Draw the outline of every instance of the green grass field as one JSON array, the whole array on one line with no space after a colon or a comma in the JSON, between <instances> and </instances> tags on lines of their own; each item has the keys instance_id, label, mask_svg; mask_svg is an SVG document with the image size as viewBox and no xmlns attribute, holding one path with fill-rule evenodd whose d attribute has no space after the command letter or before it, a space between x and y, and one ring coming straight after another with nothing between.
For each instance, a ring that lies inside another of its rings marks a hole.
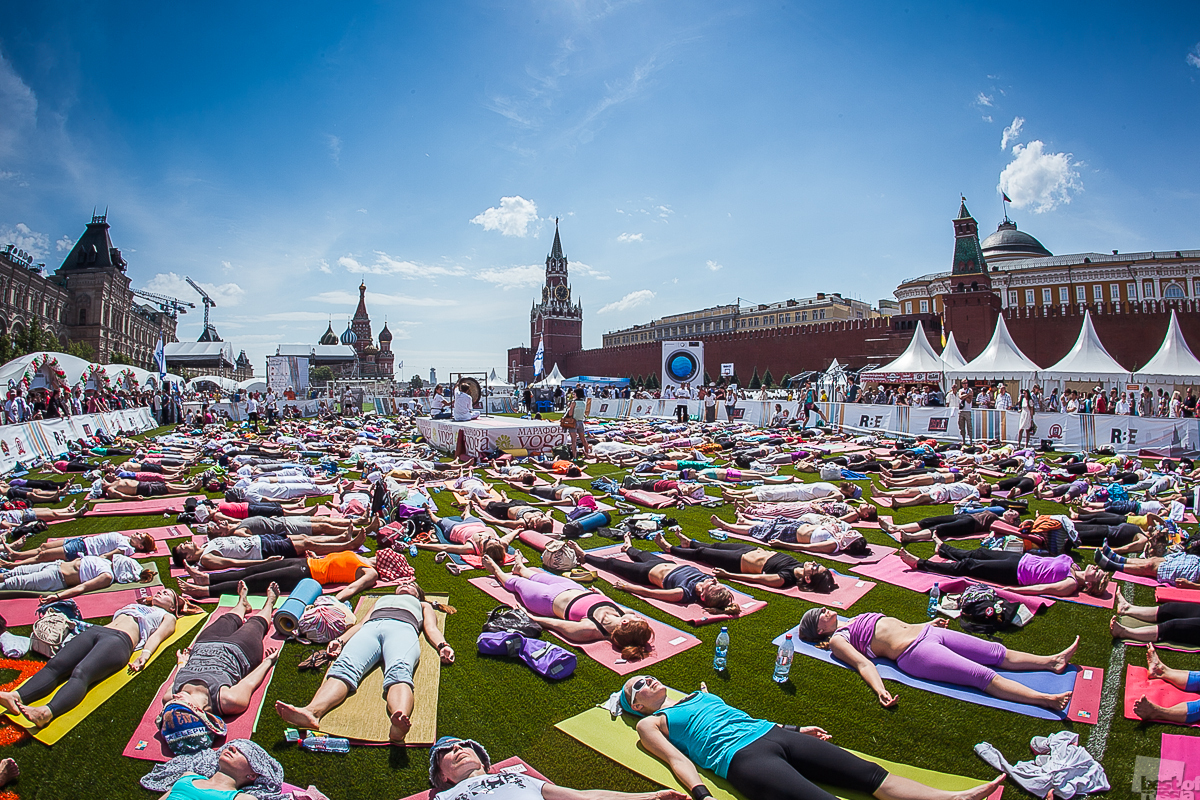
<instances>
[{"instance_id":1,"label":"green grass field","mask_svg":"<svg viewBox=\"0 0 1200 800\"><path fill-rule=\"evenodd\" d=\"M810 604L746 588L770 606L729 626L732 641L727 675L712 670L712 644L720 627L693 628L704 644L653 667L651 673L680 690L695 690L701 681L732 704L775 722L821 725L843 746L921 767L987 779L994 775L971 751L976 742L989 741L1014 762L1028 758L1030 737L1049 734L1066 726L1076 731L1084 745L1104 727L1050 722L956 701L902 686L888 686L901 697L898 710L884 710L857 674L804 658L796 659L789 682L781 686L771 680L775 651L769 640L795 624ZM465 581L480 571L454 578L425 551L413 561L421 585L428 591L447 593L459 612L447 620L446 635L458 654L456 664L443 669L438 731L481 741L496 761L517 754L555 781L579 788L642 790L654 788L645 780L558 732L553 725L605 699L623 680L581 654L575 675L557 684L545 681L517 662L478 657L473 644L493 601ZM137 721L172 668L173 658L162 657L52 748L29 738L7 749L23 770L15 789L22 798L151 798L136 782L152 765L120 755ZM348 755L308 753L284 742L284 725L271 708L276 699L305 703L320 683L321 673L297 672L296 665L313 649L292 643L284 648L254 739L279 759L290 782L303 786L313 783L335 800L392 800L427 788L427 750L420 748L354 747ZM1112 651L1108 611L1060 601L1023 630L1001 637L1006 646L1036 653L1056 652L1081 635L1076 663L1107 669ZM1125 720L1119 698L1104 696L1117 704L1102 758L1115 794L1128 795L1137 756L1157 757L1162 732L1185 733L1187 729ZM882 611L914 623L925 619L927 597L880 582L850 612ZM55 536L166 524L161 517L91 518L50 528ZM709 509L671 510L688 535L707 540ZM610 595L648 615L673 623L673 618L602 583ZM946 512L946 506L897 510L897 523ZM1198 656L1165 653L1168 665L1200 669ZM1152 602L1151 589L1136 586L1126 595L1140 604ZM455 513L445 492L435 495L441 513ZM1127 662L1144 665L1143 650L1129 647ZM882 545L894 543L879 531L867 531L869 541ZM617 472L610 467L590 466L592 475ZM919 556L932 552L931 544L911 546ZM1037 508L1060 509L1057 505L1035 501ZM168 559L159 559L161 572L168 575ZM718 513L732 520L732 507Z\"/></svg>"}]
</instances>

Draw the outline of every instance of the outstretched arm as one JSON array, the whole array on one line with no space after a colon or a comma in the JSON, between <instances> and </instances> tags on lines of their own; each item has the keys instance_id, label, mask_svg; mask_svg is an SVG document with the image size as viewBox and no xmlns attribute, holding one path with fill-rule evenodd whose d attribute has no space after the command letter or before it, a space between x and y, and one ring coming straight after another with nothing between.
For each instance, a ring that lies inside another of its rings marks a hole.
<instances>
[{"instance_id":1,"label":"outstretched arm","mask_svg":"<svg viewBox=\"0 0 1200 800\"><path fill-rule=\"evenodd\" d=\"M856 649L846 640L840 637L834 637L830 643L830 650L837 659L847 664L857 672L875 693L881 704L886 708L894 707L898 703L898 698L888 692L875 664Z\"/></svg>"},{"instance_id":2,"label":"outstretched arm","mask_svg":"<svg viewBox=\"0 0 1200 800\"><path fill-rule=\"evenodd\" d=\"M340 601L345 601L359 593L374 586L378 580L378 572L372 567L361 568L355 580L337 593L334 598Z\"/></svg>"},{"instance_id":3,"label":"outstretched arm","mask_svg":"<svg viewBox=\"0 0 1200 800\"><path fill-rule=\"evenodd\" d=\"M587 642L596 641L605 638L596 627L589 623L568 621L555 618L530 615L532 619L547 629L573 642Z\"/></svg>"},{"instance_id":4,"label":"outstretched arm","mask_svg":"<svg viewBox=\"0 0 1200 800\"><path fill-rule=\"evenodd\" d=\"M759 585L775 588L782 588L784 581L778 574L740 573L731 573L716 567L713 571L713 575L718 578Z\"/></svg>"},{"instance_id":5,"label":"outstretched arm","mask_svg":"<svg viewBox=\"0 0 1200 800\"><path fill-rule=\"evenodd\" d=\"M647 751L667 764L678 781L694 796L696 787L703 786L704 782L694 763L672 744L667 736L665 717L656 715L641 719L636 726L639 738Z\"/></svg>"},{"instance_id":6,"label":"outstretched arm","mask_svg":"<svg viewBox=\"0 0 1200 800\"><path fill-rule=\"evenodd\" d=\"M267 653L262 660L246 677L229 687L220 688L220 712L225 715L232 715L239 714L247 710L253 693L261 686L267 675L278 659L281 648L275 648Z\"/></svg>"},{"instance_id":7,"label":"outstretched arm","mask_svg":"<svg viewBox=\"0 0 1200 800\"><path fill-rule=\"evenodd\" d=\"M684 591L680 589L666 589L647 587L636 584L632 584L623 580L618 580L612 585L617 589L642 597L651 598L672 602L681 602L684 598Z\"/></svg>"},{"instance_id":8,"label":"outstretched arm","mask_svg":"<svg viewBox=\"0 0 1200 800\"><path fill-rule=\"evenodd\" d=\"M168 616L147 639L139 656L129 665L129 671L135 673L141 671L163 642L176 632L176 618Z\"/></svg>"}]
</instances>

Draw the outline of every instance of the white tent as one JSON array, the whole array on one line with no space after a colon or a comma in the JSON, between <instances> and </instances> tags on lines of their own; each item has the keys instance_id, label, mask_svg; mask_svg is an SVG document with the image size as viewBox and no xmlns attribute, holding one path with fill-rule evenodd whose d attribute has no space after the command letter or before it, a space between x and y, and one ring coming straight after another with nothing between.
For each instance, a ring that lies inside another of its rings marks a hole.
<instances>
[{"instance_id":1,"label":"white tent","mask_svg":"<svg viewBox=\"0 0 1200 800\"><path fill-rule=\"evenodd\" d=\"M1156 383L1176 383L1185 378L1190 382L1200 377L1200 363L1187 344L1181 332L1177 318L1176 311L1172 308L1169 326L1162 344L1156 354L1139 370L1133 376L1135 382Z\"/></svg>"},{"instance_id":2,"label":"white tent","mask_svg":"<svg viewBox=\"0 0 1200 800\"><path fill-rule=\"evenodd\" d=\"M1042 377L1047 380L1070 381L1100 381L1115 382L1128 380L1129 372L1116 361L1105 349L1094 329L1089 310L1085 314L1079 335L1073 347L1058 363L1042 371Z\"/></svg>"},{"instance_id":3,"label":"white tent","mask_svg":"<svg viewBox=\"0 0 1200 800\"><path fill-rule=\"evenodd\" d=\"M923 323L918 322L911 341L905 351L893 361L871 372L860 375L860 380L884 383L924 383L928 382L941 383L946 367L945 363L929 342L923 327Z\"/></svg>"},{"instance_id":4,"label":"white tent","mask_svg":"<svg viewBox=\"0 0 1200 800\"><path fill-rule=\"evenodd\" d=\"M106 373L113 382L121 384L121 388L129 389L134 388L127 385L127 381L123 380L123 376L132 376L135 381L137 389L157 389L161 388L160 384L159 373L155 371L149 371L135 366L110 364L104 367ZM167 373L163 382L168 383L185 383L184 379L177 375Z\"/></svg>"},{"instance_id":5,"label":"white tent","mask_svg":"<svg viewBox=\"0 0 1200 800\"><path fill-rule=\"evenodd\" d=\"M501 379L494 368L493 368L488 378L488 387L492 390L499 389L501 390L513 388L513 384L507 382Z\"/></svg>"},{"instance_id":6,"label":"white tent","mask_svg":"<svg viewBox=\"0 0 1200 800\"><path fill-rule=\"evenodd\" d=\"M948 372L958 369L967 363L966 359L962 356L957 344L952 330L941 355L942 359L946 363Z\"/></svg>"},{"instance_id":7,"label":"white tent","mask_svg":"<svg viewBox=\"0 0 1200 800\"><path fill-rule=\"evenodd\" d=\"M216 385L224 392L232 392L238 387L238 383L229 378L213 375L203 375L192 379L187 383L186 387L188 391L196 391L199 383L211 383Z\"/></svg>"},{"instance_id":8,"label":"white tent","mask_svg":"<svg viewBox=\"0 0 1200 800\"><path fill-rule=\"evenodd\" d=\"M68 354L57 352L35 352L13 359L0 367L0 385L5 387L20 383L28 376L29 388L53 388L57 386L73 387L77 385L83 385L87 388L97 388L92 379L93 372L107 374L104 367ZM57 371L62 371L63 377L58 376Z\"/></svg>"},{"instance_id":9,"label":"white tent","mask_svg":"<svg viewBox=\"0 0 1200 800\"><path fill-rule=\"evenodd\" d=\"M265 393L267 390L267 384L265 379L260 377L254 377L237 383L237 388L243 392L258 392Z\"/></svg>"},{"instance_id":10,"label":"white tent","mask_svg":"<svg viewBox=\"0 0 1200 800\"><path fill-rule=\"evenodd\" d=\"M560 386L564 378L559 369L557 364L555 364L551 373L542 380L532 385L544 388L550 387L551 388Z\"/></svg>"},{"instance_id":11,"label":"white tent","mask_svg":"<svg viewBox=\"0 0 1200 800\"><path fill-rule=\"evenodd\" d=\"M1003 315L997 318L997 324L990 342L976 358L960 367L948 371L947 376L952 379L1010 380L1030 382L1034 379L1039 369L1038 365L1022 353L1013 340L1007 328ZM946 345L948 350L951 342Z\"/></svg>"}]
</instances>

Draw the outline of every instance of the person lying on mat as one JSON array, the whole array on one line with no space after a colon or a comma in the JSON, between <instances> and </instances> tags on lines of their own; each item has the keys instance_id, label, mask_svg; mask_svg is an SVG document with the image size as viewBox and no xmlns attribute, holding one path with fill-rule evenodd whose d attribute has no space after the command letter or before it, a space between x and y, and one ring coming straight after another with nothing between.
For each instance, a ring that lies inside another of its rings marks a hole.
<instances>
[{"instance_id":1,"label":"person lying on mat","mask_svg":"<svg viewBox=\"0 0 1200 800\"><path fill-rule=\"evenodd\" d=\"M502 492L506 500L499 502L492 502L482 505L472 502L468 504L467 513L473 510L486 522L508 528L520 530L525 529L549 534L553 529L553 519L545 512L522 501L509 501Z\"/></svg>"},{"instance_id":2,"label":"person lying on mat","mask_svg":"<svg viewBox=\"0 0 1200 800\"><path fill-rule=\"evenodd\" d=\"M1149 721L1161 721L1184 725L1194 725L1200 721L1200 699L1178 703L1171 706L1163 706L1153 702L1144 694L1135 702L1134 712L1139 718ZM1146 651L1147 669L1150 678L1164 681L1179 690L1194 693L1200 692L1200 672L1166 667L1159 657L1152 643L1147 643Z\"/></svg>"},{"instance_id":3,"label":"person lying on mat","mask_svg":"<svg viewBox=\"0 0 1200 800\"><path fill-rule=\"evenodd\" d=\"M24 479L16 478L8 482L0 481L0 495L11 500L21 500L30 503L46 503L57 502L63 498L69 485L69 481L61 484L50 481L29 481Z\"/></svg>"},{"instance_id":4,"label":"person lying on mat","mask_svg":"<svg viewBox=\"0 0 1200 800\"><path fill-rule=\"evenodd\" d=\"M704 487L698 483L692 483L670 479L661 479L641 481L631 475L624 478L621 485L621 489L626 490L650 492L680 499L687 498L702 501L705 497Z\"/></svg>"},{"instance_id":5,"label":"person lying on mat","mask_svg":"<svg viewBox=\"0 0 1200 800\"><path fill-rule=\"evenodd\" d=\"M782 517L798 518L808 514L820 514L834 517L851 524L859 522L871 522L878 519L878 511L874 505L865 501L853 505L841 500L819 500L808 502L754 503L739 502L736 506L736 511L739 516L751 519Z\"/></svg>"},{"instance_id":6,"label":"person lying on mat","mask_svg":"<svg viewBox=\"0 0 1200 800\"><path fill-rule=\"evenodd\" d=\"M197 520L204 523L206 517L214 522L235 525L241 521L254 517L312 516L316 513L318 506L306 507L303 500L297 500L289 503L271 502L232 502L228 501L216 503L214 511L208 503L202 503L196 507Z\"/></svg>"},{"instance_id":7,"label":"person lying on mat","mask_svg":"<svg viewBox=\"0 0 1200 800\"><path fill-rule=\"evenodd\" d=\"M365 532L359 531L352 539L348 531L334 536L318 536L267 534L215 537L201 546L190 541L181 542L172 549L173 562L177 568L184 568L185 562L197 566L200 570L211 571L253 566L270 561L301 558L309 556L319 557L342 551L356 551L365 541Z\"/></svg>"},{"instance_id":8,"label":"person lying on mat","mask_svg":"<svg viewBox=\"0 0 1200 800\"><path fill-rule=\"evenodd\" d=\"M96 468L85 460L67 460L63 459L52 462L50 467L52 471L59 474L80 473L86 473L91 471Z\"/></svg>"},{"instance_id":9,"label":"person lying on mat","mask_svg":"<svg viewBox=\"0 0 1200 800\"><path fill-rule=\"evenodd\" d=\"M1026 671L1046 670L1061 674L1070 663L1079 642L1079 636L1065 651L1049 656L1040 656L1007 649L1001 644L947 629L948 620L941 618L922 624L912 624L878 613L859 614L840 627L837 612L827 608L814 608L804 612L799 625L799 638L831 652L838 659L858 672L885 708L895 707L899 698L888 691L872 659L879 656L894 661L898 669L914 677L968 686L998 698L1062 711L1069 705L1072 692L1049 694L1037 691L997 674L995 670Z\"/></svg>"},{"instance_id":10,"label":"person lying on mat","mask_svg":"<svg viewBox=\"0 0 1200 800\"><path fill-rule=\"evenodd\" d=\"M834 555L842 553L855 556L870 556L871 550L863 534L851 528L849 524L833 517L819 514L806 515L797 519L786 517L752 520L739 515L738 524L728 523L713 514L709 521L720 530L747 536L781 549L820 555Z\"/></svg>"},{"instance_id":11,"label":"person lying on mat","mask_svg":"<svg viewBox=\"0 0 1200 800\"><path fill-rule=\"evenodd\" d=\"M127 605L116 611L111 622L104 626L94 625L68 640L48 662L23 685L12 691L0 692L0 707L10 714L22 714L39 728L46 726L55 718L80 704L91 687L126 667L133 673L140 672L166 639L174 634L178 615L202 613L201 609L167 588L160 588L155 594L139 603ZM58 690L45 706L28 705L53 693ZM133 653L138 650L142 653L130 664Z\"/></svg>"},{"instance_id":12,"label":"person lying on mat","mask_svg":"<svg viewBox=\"0 0 1200 800\"><path fill-rule=\"evenodd\" d=\"M188 484L164 482L147 482L121 478L108 481L100 478L99 495L109 499L135 499L141 497L172 496L186 495L195 489ZM93 492L97 491L94 486Z\"/></svg>"},{"instance_id":13,"label":"person lying on mat","mask_svg":"<svg viewBox=\"0 0 1200 800\"><path fill-rule=\"evenodd\" d=\"M240 714L248 709L254 692L260 687L279 656L280 648L265 650L264 641L271 629L271 616L281 588L273 582L266 590L266 601L262 609L252 613L247 599L249 587L243 582L237 585L238 604L205 627L196 637L191 646L178 652L179 665L172 680L167 684L160 698L163 708L156 721L160 734L172 753L177 755L209 749L217 738L225 736L226 727L222 717Z\"/></svg>"},{"instance_id":14,"label":"person lying on mat","mask_svg":"<svg viewBox=\"0 0 1200 800\"><path fill-rule=\"evenodd\" d=\"M873 491L871 498L880 506L897 508L924 505L934 505L948 503L956 503L966 500L980 498L987 498L991 496L991 485L985 481L974 483L960 481L951 483L902 489L891 492L880 490Z\"/></svg>"},{"instance_id":15,"label":"person lying on mat","mask_svg":"<svg viewBox=\"0 0 1200 800\"><path fill-rule=\"evenodd\" d=\"M964 481L975 483L979 480L972 471L961 471L956 468L952 468L944 471L940 470L929 471L907 476L896 477L894 472L890 475L886 473L882 474L879 480L886 489L916 488Z\"/></svg>"},{"instance_id":16,"label":"person lying on mat","mask_svg":"<svg viewBox=\"0 0 1200 800\"><path fill-rule=\"evenodd\" d=\"M743 499L753 502L808 502L820 499L838 500L849 497L854 498L861 496L861 488L851 483L843 483L841 489L828 482L816 482L812 483L796 483L780 486L775 485L750 487L745 489L722 489L722 496L726 501Z\"/></svg>"},{"instance_id":17,"label":"person lying on mat","mask_svg":"<svg viewBox=\"0 0 1200 800\"><path fill-rule=\"evenodd\" d=\"M1020 523L1020 514L1015 510L1008 510L999 515L991 509L982 509L965 513L928 517L913 523L896 526L891 517L881 516L879 522L881 529L887 532L897 534L901 543L932 541L935 536L940 539L962 538L990 532L992 523L1000 521L1015 527Z\"/></svg>"},{"instance_id":18,"label":"person lying on mat","mask_svg":"<svg viewBox=\"0 0 1200 800\"><path fill-rule=\"evenodd\" d=\"M116 553L130 557L138 553L146 554L155 551L156 543L151 534L144 532L125 533L119 532L110 532L81 537L69 537L51 538L34 550L24 551L14 549L6 545L0 545L8 557L0 561L0 565L18 565L32 563L44 563L61 560L70 561L86 556L108 557Z\"/></svg>"},{"instance_id":19,"label":"person lying on mat","mask_svg":"<svg viewBox=\"0 0 1200 800\"><path fill-rule=\"evenodd\" d=\"M30 563L12 568L0 578L0 591L49 592L40 598L43 604L74 597L90 591L106 588L115 582L122 584L153 581L155 573L132 559L117 553L108 558L97 556L83 556L74 560L59 560L47 563Z\"/></svg>"},{"instance_id":20,"label":"person lying on mat","mask_svg":"<svg viewBox=\"0 0 1200 800\"><path fill-rule=\"evenodd\" d=\"M629 661L640 660L650 653L654 632L648 621L640 615L623 609L602 593L584 588L574 581L527 565L521 551L516 551L511 575L505 574L497 563L486 555L482 559L483 567L507 590L513 593L539 624L573 642L582 643L607 640Z\"/></svg>"},{"instance_id":21,"label":"person lying on mat","mask_svg":"<svg viewBox=\"0 0 1200 800\"><path fill-rule=\"evenodd\" d=\"M455 479L450 484L450 491L461 499L465 497L470 500L484 502L503 499L501 495L489 484L474 475L466 475Z\"/></svg>"},{"instance_id":22,"label":"person lying on mat","mask_svg":"<svg viewBox=\"0 0 1200 800\"><path fill-rule=\"evenodd\" d=\"M674 556L701 562L714 567L713 574L717 577L776 588L798 587L802 591L829 593L838 588L833 573L826 567L813 561L801 562L790 555L735 542L698 543L681 533L677 534L680 541L680 546L670 546L663 533L659 533L654 540L660 549Z\"/></svg>"},{"instance_id":23,"label":"person lying on mat","mask_svg":"<svg viewBox=\"0 0 1200 800\"><path fill-rule=\"evenodd\" d=\"M183 567L189 574L191 580L180 580L180 587L184 593L197 598L217 598L226 594L233 594L244 581L256 595L271 585L278 585L290 593L304 578L312 578L322 585L346 584L334 597L344 602L363 590L371 589L378 581L378 573L374 566L374 556L364 557L352 552L343 550L319 557L271 559L251 566L211 574L197 569L185 561Z\"/></svg>"},{"instance_id":24,"label":"person lying on mat","mask_svg":"<svg viewBox=\"0 0 1200 800\"><path fill-rule=\"evenodd\" d=\"M722 614L737 615L741 610L731 589L693 566L679 564L633 546L630 534L625 533L623 551L629 560L595 555L586 551L573 539L568 544L575 552L580 561L617 575L621 579L613 584L615 588L638 596L657 599L684 605L697 604Z\"/></svg>"},{"instance_id":25,"label":"person lying on mat","mask_svg":"<svg viewBox=\"0 0 1200 800\"><path fill-rule=\"evenodd\" d=\"M34 508L4 510L0 511L0 528L8 529L32 522L41 521L45 523L75 519L82 517L87 510L86 506L77 509L74 499L69 505L60 509Z\"/></svg>"},{"instance_id":26,"label":"person lying on mat","mask_svg":"<svg viewBox=\"0 0 1200 800\"><path fill-rule=\"evenodd\" d=\"M595 497L581 487L562 484L561 478L557 478L554 484L548 486L518 487L530 495L538 498L542 502L530 501L531 505L542 506L576 506L590 504L594 509L595 505ZM590 502L585 498L591 498Z\"/></svg>"},{"instance_id":27,"label":"person lying on mat","mask_svg":"<svg viewBox=\"0 0 1200 800\"><path fill-rule=\"evenodd\" d=\"M1116 596L1116 615L1110 620L1110 629L1115 638L1144 642L1174 642L1182 644L1200 646L1200 604L1173 601L1154 606L1133 606L1117 591ZM1119 616L1126 616L1149 624L1142 627L1128 627L1118 621Z\"/></svg>"},{"instance_id":28,"label":"person lying on mat","mask_svg":"<svg viewBox=\"0 0 1200 800\"><path fill-rule=\"evenodd\" d=\"M755 718L727 704L701 684L701 689L676 700L668 697L667 687L651 676L638 676L628 679L607 706L612 713L625 713L637 719L636 729L643 748L666 764L695 800L712 796L698 770L706 768L727 781L747 800L821 800L831 795L814 784L819 783L872 795L879 800L983 800L1005 781L1005 774L974 788L957 792L935 789L895 774L829 742L830 734L817 726L784 726Z\"/></svg>"},{"instance_id":29,"label":"person lying on mat","mask_svg":"<svg viewBox=\"0 0 1200 800\"><path fill-rule=\"evenodd\" d=\"M1103 596L1107 588L1110 576L1102 570L1092 565L1081 569L1067 553L1055 557L985 549L963 550L945 544L935 537L936 553L948 561L940 562L920 559L902 548L897 554L909 569L957 577L967 577L1007 587L1020 594L1068 597L1083 592L1097 597Z\"/></svg>"},{"instance_id":30,"label":"person lying on mat","mask_svg":"<svg viewBox=\"0 0 1200 800\"><path fill-rule=\"evenodd\" d=\"M282 791L284 774L282 766L261 747L248 739L235 739L211 754L177 756L163 764L159 764L139 782L144 788L156 791L167 791L159 800L256 800L261 797L280 797Z\"/></svg>"},{"instance_id":31,"label":"person lying on mat","mask_svg":"<svg viewBox=\"0 0 1200 800\"><path fill-rule=\"evenodd\" d=\"M1099 567L1110 572L1122 572L1132 575L1155 578L1161 583L1181 588L1200 589L1200 542L1193 542L1188 545L1186 550L1171 550L1164 555L1141 558L1119 555L1105 544L1095 551L1095 561Z\"/></svg>"},{"instance_id":32,"label":"person lying on mat","mask_svg":"<svg viewBox=\"0 0 1200 800\"><path fill-rule=\"evenodd\" d=\"M500 536L481 520L473 517L438 517L434 511L430 509L429 516L451 543L435 542L416 542L416 546L421 549L458 555L467 555L488 556L498 563L503 563L509 546L520 531L514 530L504 536Z\"/></svg>"},{"instance_id":33,"label":"person lying on mat","mask_svg":"<svg viewBox=\"0 0 1200 800\"><path fill-rule=\"evenodd\" d=\"M577 790L545 782L522 772L509 772L489 773L492 763L486 750L477 741L443 736L430 749L429 781L434 793L433 800L472 800L494 794L504 800L689 800L688 796L675 790L662 790L638 793L628 793L615 791Z\"/></svg>"},{"instance_id":34,"label":"person lying on mat","mask_svg":"<svg viewBox=\"0 0 1200 800\"><path fill-rule=\"evenodd\" d=\"M309 703L303 706L294 706L282 701L276 701L275 710L285 722L298 727L318 730L323 717L346 700L350 693L357 692L362 679L376 666L382 663L384 679L383 689L390 726L388 741L401 747L411 726L411 716L414 706L414 675L421 657L419 637L422 633L438 653L442 663L448 665L454 663L454 651L438 628L436 611L445 607L426 601L424 591L411 580L396 587L394 595L380 597L367 617L327 644L326 653L335 659L325 678Z\"/></svg>"},{"instance_id":35,"label":"person lying on mat","mask_svg":"<svg viewBox=\"0 0 1200 800\"><path fill-rule=\"evenodd\" d=\"M785 484L795 482L795 476L780 476L772 472L747 470L743 469L708 467L697 471L695 479L700 482L727 485L734 484L744 481L760 480L776 484Z\"/></svg>"}]
</instances>

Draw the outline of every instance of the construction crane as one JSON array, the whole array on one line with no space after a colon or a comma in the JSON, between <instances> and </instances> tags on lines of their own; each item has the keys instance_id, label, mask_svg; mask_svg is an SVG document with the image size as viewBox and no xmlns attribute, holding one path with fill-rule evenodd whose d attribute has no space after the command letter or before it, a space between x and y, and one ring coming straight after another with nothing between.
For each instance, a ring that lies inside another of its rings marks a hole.
<instances>
[{"instance_id":1,"label":"construction crane","mask_svg":"<svg viewBox=\"0 0 1200 800\"><path fill-rule=\"evenodd\" d=\"M181 313L186 313L186 308L195 308L195 304L190 302L182 301L172 297L157 294L143 290L132 290L133 295L155 302L159 307L162 312L169 314L174 318Z\"/></svg>"},{"instance_id":2,"label":"construction crane","mask_svg":"<svg viewBox=\"0 0 1200 800\"><path fill-rule=\"evenodd\" d=\"M204 308L204 331L198 341L222 341L217 333L215 327L210 324L209 313L209 309L218 305L198 284L189 277L185 276L186 282L200 295Z\"/></svg>"}]
</instances>

